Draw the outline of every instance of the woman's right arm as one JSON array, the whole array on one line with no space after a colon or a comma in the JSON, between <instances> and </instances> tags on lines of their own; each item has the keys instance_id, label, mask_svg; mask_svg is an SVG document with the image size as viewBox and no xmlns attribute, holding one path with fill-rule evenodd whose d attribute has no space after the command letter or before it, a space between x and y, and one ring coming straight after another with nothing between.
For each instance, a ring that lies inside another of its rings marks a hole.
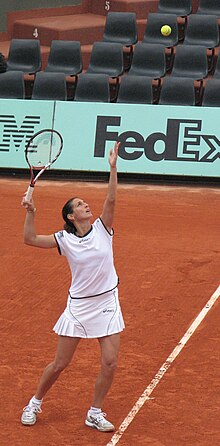
<instances>
[{"instance_id":1,"label":"woman's right arm","mask_svg":"<svg viewBox=\"0 0 220 446\"><path fill-rule=\"evenodd\" d=\"M35 230L34 219L36 210L33 202L26 202L24 197L22 201L22 205L26 210L27 211L24 224L24 243L33 246L43 248L53 248L57 247L57 245L53 234L49 235L37 235Z\"/></svg>"}]
</instances>

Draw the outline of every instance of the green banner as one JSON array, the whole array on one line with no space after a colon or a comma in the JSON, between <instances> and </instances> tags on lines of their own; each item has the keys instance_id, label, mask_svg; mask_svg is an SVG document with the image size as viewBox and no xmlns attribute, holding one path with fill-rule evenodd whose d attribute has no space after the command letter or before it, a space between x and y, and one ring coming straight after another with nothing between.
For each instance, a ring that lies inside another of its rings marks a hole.
<instances>
[{"instance_id":1,"label":"green banner","mask_svg":"<svg viewBox=\"0 0 220 446\"><path fill-rule=\"evenodd\" d=\"M118 165L119 172L145 174L218 177L220 169L220 135L219 124L220 108L147 105L134 105L111 103L91 103L40 101L0 100L0 167L25 168L24 149L28 139L32 134L44 128L53 128L62 134L64 141L63 153L52 167L53 169L101 172L108 172L108 158L109 150L117 139L121 142L120 147Z\"/></svg>"}]
</instances>

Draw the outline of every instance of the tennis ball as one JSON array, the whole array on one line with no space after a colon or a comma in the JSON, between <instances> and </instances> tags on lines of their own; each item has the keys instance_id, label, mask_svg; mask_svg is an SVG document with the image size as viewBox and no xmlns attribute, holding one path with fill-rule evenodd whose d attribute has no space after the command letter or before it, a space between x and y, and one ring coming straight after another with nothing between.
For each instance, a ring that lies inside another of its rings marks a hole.
<instances>
[{"instance_id":1,"label":"tennis ball","mask_svg":"<svg viewBox=\"0 0 220 446\"><path fill-rule=\"evenodd\" d=\"M161 34L164 36L168 36L171 34L171 30L172 31L170 26L168 25L163 25L161 28Z\"/></svg>"}]
</instances>

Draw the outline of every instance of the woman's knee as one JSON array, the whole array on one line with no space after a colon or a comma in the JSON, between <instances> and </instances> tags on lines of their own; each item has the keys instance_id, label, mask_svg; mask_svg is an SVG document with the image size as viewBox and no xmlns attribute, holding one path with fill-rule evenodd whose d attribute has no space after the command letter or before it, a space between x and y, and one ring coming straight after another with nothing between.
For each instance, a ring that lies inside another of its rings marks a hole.
<instances>
[{"instance_id":1,"label":"woman's knee","mask_svg":"<svg viewBox=\"0 0 220 446\"><path fill-rule=\"evenodd\" d=\"M60 373L69 365L69 361L65 360L55 360L52 364L53 370L55 374L59 374Z\"/></svg>"},{"instance_id":2,"label":"woman's knee","mask_svg":"<svg viewBox=\"0 0 220 446\"><path fill-rule=\"evenodd\" d=\"M113 356L113 357L105 359L102 360L102 367L103 371L107 374L111 374L114 373L117 367L117 356Z\"/></svg>"}]
</instances>

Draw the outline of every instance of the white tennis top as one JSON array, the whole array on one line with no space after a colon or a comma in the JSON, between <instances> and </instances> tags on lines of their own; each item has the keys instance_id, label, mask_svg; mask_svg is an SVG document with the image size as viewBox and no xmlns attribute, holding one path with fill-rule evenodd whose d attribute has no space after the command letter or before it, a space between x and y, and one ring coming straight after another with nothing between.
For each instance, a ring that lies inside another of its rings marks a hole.
<instances>
[{"instance_id":1,"label":"white tennis top","mask_svg":"<svg viewBox=\"0 0 220 446\"><path fill-rule=\"evenodd\" d=\"M110 234L100 218L97 218L93 224L89 232L82 237L77 236L64 230L58 232L54 234L58 247L59 253L67 258L72 274L72 279L69 293L72 298L82 298L93 297L110 291L117 287L118 283L118 277L114 266L112 244L113 229Z\"/></svg>"}]
</instances>

